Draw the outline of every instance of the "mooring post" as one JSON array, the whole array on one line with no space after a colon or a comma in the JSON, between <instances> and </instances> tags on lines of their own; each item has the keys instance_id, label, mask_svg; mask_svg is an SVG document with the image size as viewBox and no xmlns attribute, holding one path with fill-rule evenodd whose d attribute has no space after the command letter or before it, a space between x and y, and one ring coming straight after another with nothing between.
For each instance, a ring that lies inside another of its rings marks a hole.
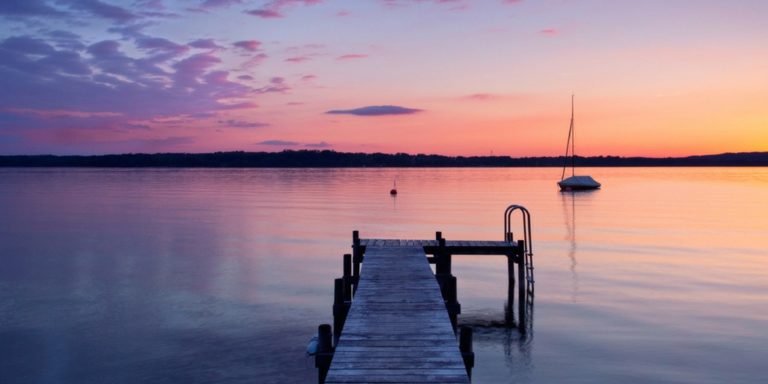
<instances>
[{"instance_id":1,"label":"mooring post","mask_svg":"<svg viewBox=\"0 0 768 384\"><path fill-rule=\"evenodd\" d=\"M353 259L353 277L354 291L355 293L359 285L360 275L360 265L363 261L363 255L361 247L359 235L359 231L355 230L353 232Z\"/></svg>"},{"instance_id":2,"label":"mooring post","mask_svg":"<svg viewBox=\"0 0 768 384\"><path fill-rule=\"evenodd\" d=\"M441 236L438 240L438 250L435 256L436 260L436 264L435 271L436 275L451 275L451 256L446 250L446 240Z\"/></svg>"},{"instance_id":3,"label":"mooring post","mask_svg":"<svg viewBox=\"0 0 768 384\"><path fill-rule=\"evenodd\" d=\"M471 371L474 365L475 356L473 350L473 331L471 327L467 326L461 326L459 334L459 347L466 369L468 375L471 380Z\"/></svg>"},{"instance_id":4,"label":"mooring post","mask_svg":"<svg viewBox=\"0 0 768 384\"><path fill-rule=\"evenodd\" d=\"M332 332L330 324L321 324L318 328L318 347L315 356L315 365L318 369L318 383L322 384L324 383L330 367L333 355L332 340Z\"/></svg>"},{"instance_id":5,"label":"mooring post","mask_svg":"<svg viewBox=\"0 0 768 384\"><path fill-rule=\"evenodd\" d=\"M461 311L461 307L457 299L457 280L455 276L451 275L443 276L443 285L444 291L443 295L444 299L451 323L455 333L457 328L457 317Z\"/></svg>"},{"instance_id":6,"label":"mooring post","mask_svg":"<svg viewBox=\"0 0 768 384\"><path fill-rule=\"evenodd\" d=\"M352 270L352 254L343 254L343 269L344 291L344 301L352 301L352 287L353 283Z\"/></svg>"},{"instance_id":7,"label":"mooring post","mask_svg":"<svg viewBox=\"0 0 768 384\"><path fill-rule=\"evenodd\" d=\"M350 302L344 300L344 278L338 278L334 280L334 298L333 311L334 323L333 327L334 343L337 343L340 337L347 314L350 306Z\"/></svg>"},{"instance_id":8,"label":"mooring post","mask_svg":"<svg viewBox=\"0 0 768 384\"><path fill-rule=\"evenodd\" d=\"M516 254L507 254L508 281L507 304L505 310L505 316L506 324L510 325L514 323L514 301L515 279L515 271L514 266L516 262Z\"/></svg>"},{"instance_id":9,"label":"mooring post","mask_svg":"<svg viewBox=\"0 0 768 384\"><path fill-rule=\"evenodd\" d=\"M519 330L524 334L526 330L525 317L525 310L526 292L527 286L525 272L526 274L525 247L525 242L522 240L517 240L517 247L518 269L518 290L519 326Z\"/></svg>"}]
</instances>

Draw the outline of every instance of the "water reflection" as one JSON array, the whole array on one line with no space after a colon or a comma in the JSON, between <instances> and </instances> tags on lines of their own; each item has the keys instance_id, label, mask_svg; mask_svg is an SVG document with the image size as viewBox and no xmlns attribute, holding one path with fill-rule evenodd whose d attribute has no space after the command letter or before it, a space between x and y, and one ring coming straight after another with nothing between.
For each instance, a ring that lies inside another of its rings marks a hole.
<instances>
[{"instance_id":1,"label":"water reflection","mask_svg":"<svg viewBox=\"0 0 768 384\"><path fill-rule=\"evenodd\" d=\"M496 257L455 259L463 312L460 322L475 327L475 383L534 382L709 383L758 382L765 377L768 308L767 209L768 168L607 168L588 171L612 187L591 193L554 193L549 169L323 169L194 170L0 169L0 256L0 383L61 382L102 383L107 372L111 383L253 383L295 383L315 381L316 369L303 355L317 324L330 321L333 295L330 278L338 274L339 248L347 246L351 229L376 237L428 238L438 229L457 239L498 239L500 212L510 201L523 203L533 212L537 254L536 325L530 307L527 333L518 331L520 301L507 300L504 261ZM403 182L397 200L387 194L395 176ZM502 310L512 308L510 323Z\"/></svg>"},{"instance_id":2,"label":"water reflection","mask_svg":"<svg viewBox=\"0 0 768 384\"><path fill-rule=\"evenodd\" d=\"M579 277L576 269L577 265L576 252L577 248L576 237L576 208L575 201L577 192L573 191L562 191L560 195L562 203L564 220L566 231L566 236L565 240L569 242L568 255L570 262L570 270L572 282L572 295L571 299L575 302L578 295L579 287ZM568 201L570 201L570 210L568 202Z\"/></svg>"}]
</instances>

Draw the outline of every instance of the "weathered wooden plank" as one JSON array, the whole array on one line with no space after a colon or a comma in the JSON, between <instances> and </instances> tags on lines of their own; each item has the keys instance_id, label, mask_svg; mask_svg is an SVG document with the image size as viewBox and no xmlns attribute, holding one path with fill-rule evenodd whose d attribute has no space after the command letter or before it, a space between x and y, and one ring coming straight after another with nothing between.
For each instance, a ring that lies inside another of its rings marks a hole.
<instances>
[{"instance_id":1,"label":"weathered wooden plank","mask_svg":"<svg viewBox=\"0 0 768 384\"><path fill-rule=\"evenodd\" d=\"M432 273L424 253L424 241L398 239L391 241L375 241L367 245L359 286L348 315L325 383L426 383L430 382L451 383L469 383L468 377L438 285Z\"/></svg>"}]
</instances>

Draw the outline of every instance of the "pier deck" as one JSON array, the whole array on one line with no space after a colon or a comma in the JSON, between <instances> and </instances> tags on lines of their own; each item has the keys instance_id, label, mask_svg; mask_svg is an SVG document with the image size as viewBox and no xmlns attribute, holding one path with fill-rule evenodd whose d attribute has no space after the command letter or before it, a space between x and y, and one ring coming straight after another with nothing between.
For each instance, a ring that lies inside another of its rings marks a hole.
<instances>
[{"instance_id":1,"label":"pier deck","mask_svg":"<svg viewBox=\"0 0 768 384\"><path fill-rule=\"evenodd\" d=\"M401 240L361 240L361 245L365 247L364 268L331 363L325 383L469 383L469 379L440 288L425 256L425 246L438 246L437 241Z\"/></svg>"},{"instance_id":2,"label":"pier deck","mask_svg":"<svg viewBox=\"0 0 768 384\"><path fill-rule=\"evenodd\" d=\"M512 233L506 233L507 241L446 241L438 231L434 240L362 239L353 231L353 254L345 254L343 258L343 277L334 280L334 325L323 324L318 327L317 350L315 364L319 368L318 383L469 383L474 362L472 347L472 329L466 326L458 327L458 315L462 310L457 298L457 278L451 274L452 255L499 255L507 257L508 275L508 304L505 308L505 320L509 325L515 324L512 308L516 274L518 279L520 321L516 325L524 333L526 329L527 317L523 316L525 306L532 302L532 291L527 295L527 286L533 281L527 277L526 256L525 240L512 241ZM435 273L431 269L429 264L435 264Z\"/></svg>"}]
</instances>

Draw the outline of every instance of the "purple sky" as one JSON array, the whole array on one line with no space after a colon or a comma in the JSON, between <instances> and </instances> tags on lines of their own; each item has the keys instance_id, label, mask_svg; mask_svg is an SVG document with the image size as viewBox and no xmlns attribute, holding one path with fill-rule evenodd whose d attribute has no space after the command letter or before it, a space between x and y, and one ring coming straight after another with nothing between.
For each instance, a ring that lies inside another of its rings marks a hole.
<instances>
[{"instance_id":1,"label":"purple sky","mask_svg":"<svg viewBox=\"0 0 768 384\"><path fill-rule=\"evenodd\" d=\"M768 101L767 1L675 1L391 0L352 1L330 0L1 0L0 15L0 154L95 154L100 153L307 149L459 154L558 155L563 149L570 110L570 94L576 93L580 154L673 155L768 149L766 105Z\"/></svg>"}]
</instances>

